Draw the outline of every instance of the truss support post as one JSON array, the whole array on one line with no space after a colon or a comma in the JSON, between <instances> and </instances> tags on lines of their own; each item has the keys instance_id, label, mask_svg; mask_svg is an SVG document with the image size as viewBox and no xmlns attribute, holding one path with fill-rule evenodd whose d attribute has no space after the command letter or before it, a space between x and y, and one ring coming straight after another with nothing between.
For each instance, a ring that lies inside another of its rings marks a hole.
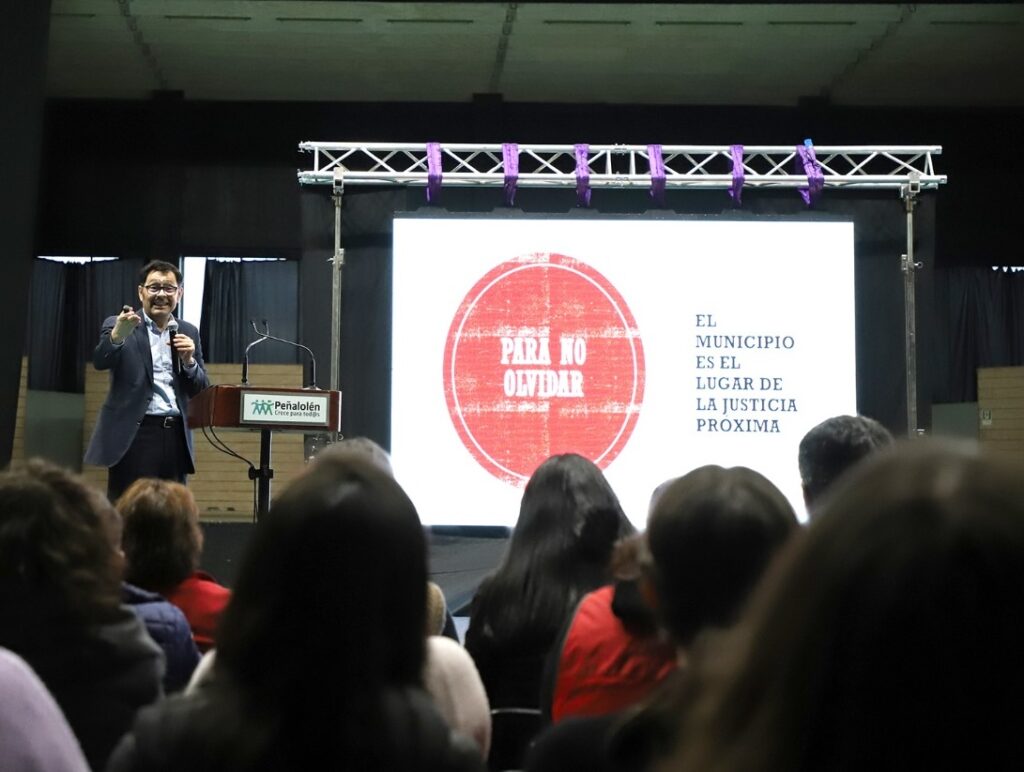
<instances>
[{"instance_id":1,"label":"truss support post","mask_svg":"<svg viewBox=\"0 0 1024 772\"><path fill-rule=\"evenodd\" d=\"M331 298L331 341L330 390L340 390L340 352L341 330L342 284L342 271L344 263L344 250L341 245L341 212L344 190L344 177L342 169L336 169L334 173L333 188L334 218L334 251L331 259L332 267ZM333 433L332 440L336 441L341 436L337 433Z\"/></svg>"},{"instance_id":2,"label":"truss support post","mask_svg":"<svg viewBox=\"0 0 1024 772\"><path fill-rule=\"evenodd\" d=\"M899 189L905 206L906 218L906 253L901 256L904 291L906 385L907 437L914 438L924 433L918 426L916 311L916 273L923 264L914 260L914 220L913 213L921 188L919 180L915 180L912 174L910 181Z\"/></svg>"}]
</instances>

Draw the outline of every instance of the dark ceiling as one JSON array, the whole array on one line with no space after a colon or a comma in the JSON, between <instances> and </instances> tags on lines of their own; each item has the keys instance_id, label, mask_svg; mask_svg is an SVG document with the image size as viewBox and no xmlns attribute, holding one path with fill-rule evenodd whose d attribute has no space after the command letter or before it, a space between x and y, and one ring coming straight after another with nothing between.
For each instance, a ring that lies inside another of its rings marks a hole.
<instances>
[{"instance_id":1,"label":"dark ceiling","mask_svg":"<svg viewBox=\"0 0 1024 772\"><path fill-rule=\"evenodd\" d=\"M176 92L188 100L361 102L463 102L485 94L508 102L789 106L808 101L845 106L955 107L1018 107L1024 105L1024 5L1013 3L786 3L628 3L338 2L330 0L52 0L47 96L58 98L147 99L155 92Z\"/></svg>"}]
</instances>

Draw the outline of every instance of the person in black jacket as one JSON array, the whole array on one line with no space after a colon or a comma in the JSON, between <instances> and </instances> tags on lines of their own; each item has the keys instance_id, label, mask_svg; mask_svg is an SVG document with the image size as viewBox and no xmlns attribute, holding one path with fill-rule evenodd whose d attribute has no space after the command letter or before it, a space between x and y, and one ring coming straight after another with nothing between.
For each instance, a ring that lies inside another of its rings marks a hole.
<instances>
[{"instance_id":1,"label":"person in black jacket","mask_svg":"<svg viewBox=\"0 0 1024 772\"><path fill-rule=\"evenodd\" d=\"M160 698L164 659L161 650L150 639L141 621L120 602L120 573L116 554L102 522L101 507L109 504L79 478L52 465L34 460L23 471L0 474L0 645L17 653L30 664L56 699L73 730L92 769L101 770L115 744L129 727L138 709Z\"/></svg>"},{"instance_id":2,"label":"person in black jacket","mask_svg":"<svg viewBox=\"0 0 1024 772\"><path fill-rule=\"evenodd\" d=\"M426 543L414 505L394 480L363 458L319 458L288 487L257 526L242 562L234 592L222 621L213 673L190 697L176 697L143 712L110 761L109 772L300 772L335 769L465 772L482 768L479 750L469 739L453 735L420 685L424 654Z\"/></svg>"}]
</instances>

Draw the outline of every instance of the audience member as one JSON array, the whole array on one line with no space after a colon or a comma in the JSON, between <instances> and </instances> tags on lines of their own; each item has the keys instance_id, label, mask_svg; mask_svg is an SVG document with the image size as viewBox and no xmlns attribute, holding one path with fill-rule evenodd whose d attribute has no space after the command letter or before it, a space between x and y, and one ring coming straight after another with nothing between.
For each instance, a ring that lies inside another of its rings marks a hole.
<instances>
[{"instance_id":1,"label":"audience member","mask_svg":"<svg viewBox=\"0 0 1024 772\"><path fill-rule=\"evenodd\" d=\"M327 446L316 456L316 460L328 461L335 459L343 462L351 458L361 458L368 461L390 477L394 478L394 474L389 453L374 440L362 436L344 438Z\"/></svg>"},{"instance_id":2,"label":"audience member","mask_svg":"<svg viewBox=\"0 0 1024 772\"><path fill-rule=\"evenodd\" d=\"M870 770L877 772L949 769L1005 770L1021 768L1017 733L1024 710L1024 634L1018 615L1024 604L1024 468L1017 462L921 445L875 456L835 486L818 519L795 543L761 589L749 613L721 647L701 658L682 724L681 740L671 769L696 772Z\"/></svg>"},{"instance_id":3,"label":"audience member","mask_svg":"<svg viewBox=\"0 0 1024 772\"><path fill-rule=\"evenodd\" d=\"M394 479L394 474L389 453L374 440L362 436L356 436L345 438L327 446L316 456L317 462L324 463L338 462L343 463L351 458L363 459L371 463L381 471ZM459 643L459 635L453 618L441 589L436 583L430 582L428 586L428 592L432 593L428 598L428 619L433 619L429 615L439 611L443 616L443 623L440 630L436 631L431 627L431 634L441 634Z\"/></svg>"},{"instance_id":4,"label":"audience member","mask_svg":"<svg viewBox=\"0 0 1024 772\"><path fill-rule=\"evenodd\" d=\"M203 654L184 691L185 696L194 694L208 682L213 677L213 668L216 658L216 648L212 648Z\"/></svg>"},{"instance_id":5,"label":"audience member","mask_svg":"<svg viewBox=\"0 0 1024 772\"><path fill-rule=\"evenodd\" d=\"M200 661L200 655L192 635L192 631L182 611L158 594L147 591L123 581L121 599L123 604L132 610L144 624L148 634L164 653L166 665L163 681L164 693L174 693L184 689Z\"/></svg>"},{"instance_id":6,"label":"audience member","mask_svg":"<svg viewBox=\"0 0 1024 772\"><path fill-rule=\"evenodd\" d=\"M166 666L163 681L164 690L168 693L182 690L186 685L200 658L189 624L182 611L161 596L126 582L121 582L121 601L135 613L144 624L151 638L164 651ZM123 521L119 512L105 497L96 495L97 503L105 533L112 547L119 574L124 574L124 553L122 549Z\"/></svg>"},{"instance_id":7,"label":"audience member","mask_svg":"<svg viewBox=\"0 0 1024 772\"><path fill-rule=\"evenodd\" d=\"M125 576L128 582L141 588L161 595L182 610L191 628L195 642L201 653L213 648L217 625L230 596L230 591L216 582L212 576L198 569L203 542L196 503L189 489L180 483L152 478L146 478L133 482L115 504L124 521L123 546L126 562Z\"/></svg>"},{"instance_id":8,"label":"audience member","mask_svg":"<svg viewBox=\"0 0 1024 772\"><path fill-rule=\"evenodd\" d=\"M797 518L785 497L770 481L751 469L704 466L670 483L655 499L646 530L647 556L642 561L641 588L676 647L680 670L652 692L648 702L635 708L597 717L569 719L557 725L538 741L526 764L531 772L625 770L632 772L651 768L656 760L672 746L677 722L671 699L685 678L688 654L699 634L732 625L749 595L777 551L797 529Z\"/></svg>"},{"instance_id":9,"label":"audience member","mask_svg":"<svg viewBox=\"0 0 1024 772\"><path fill-rule=\"evenodd\" d=\"M426 640L426 650L423 677L424 687L433 699L438 710L450 728L473 740L478 746L482 759L486 759L490 748L492 724L489 705L485 689L472 658L458 642L441 635L431 635Z\"/></svg>"},{"instance_id":10,"label":"audience member","mask_svg":"<svg viewBox=\"0 0 1024 772\"><path fill-rule=\"evenodd\" d=\"M646 553L646 536L639 533L617 544L612 562L613 583L593 591L584 596L571 616L549 658L545 672L542 704L554 724L572 716L602 715L615 712L638 702L676 668L676 650L660 629L653 608L643 596L640 584L641 553Z\"/></svg>"},{"instance_id":11,"label":"audience member","mask_svg":"<svg viewBox=\"0 0 1024 772\"><path fill-rule=\"evenodd\" d=\"M431 581L427 587L427 635L441 635L449 638L456 642L461 644L453 616L449 610L445 596L439 585Z\"/></svg>"},{"instance_id":12,"label":"audience member","mask_svg":"<svg viewBox=\"0 0 1024 772\"><path fill-rule=\"evenodd\" d=\"M109 771L165 771L294 772L340 767L362 770L468 770L481 768L480 752L470 742L452 734L419 684L424 662L426 559L425 538L415 509L398 484L362 458L336 463L314 463L284 491L257 526L242 561L235 590L221 626L212 677L189 697L177 696L141 713L133 731L115 752Z\"/></svg>"},{"instance_id":13,"label":"audience member","mask_svg":"<svg viewBox=\"0 0 1024 772\"><path fill-rule=\"evenodd\" d=\"M486 694L473 660L457 641L444 636L446 603L443 593L435 583L427 582L427 611L425 623L426 645L423 675L423 686L433 699L438 710L448 726L477 743L483 758L488 754L491 732L491 719ZM211 649L203 657L186 689L186 694L193 694L213 676L216 649Z\"/></svg>"},{"instance_id":14,"label":"audience member","mask_svg":"<svg viewBox=\"0 0 1024 772\"><path fill-rule=\"evenodd\" d=\"M643 597L640 587L641 569L648 555L645 534L637 534L619 541L613 553L611 568L614 584L591 592L582 599L564 629L546 664L543 682L542 707L550 721L556 722L573 715L599 715L614 712L637 702L674 669L676 658L675 648L662 632L652 607ZM649 504L648 517L661 496L674 480L667 480L654 489Z\"/></svg>"},{"instance_id":15,"label":"audience member","mask_svg":"<svg viewBox=\"0 0 1024 772\"><path fill-rule=\"evenodd\" d=\"M425 629L426 635L441 635L445 629L446 621L447 602L442 590L435 582L427 581L426 604L427 613Z\"/></svg>"},{"instance_id":16,"label":"audience member","mask_svg":"<svg viewBox=\"0 0 1024 772\"><path fill-rule=\"evenodd\" d=\"M103 524L100 509L101 495L84 484L79 478L41 461L30 461L23 471L0 473L0 644L16 652L31 665L59 704L93 770L102 770L111 750L130 725L137 709L160 698L164 657L135 614L120 604L120 576L115 552Z\"/></svg>"},{"instance_id":17,"label":"audience member","mask_svg":"<svg viewBox=\"0 0 1024 772\"><path fill-rule=\"evenodd\" d=\"M809 516L812 520L816 517L819 502L822 496L841 475L868 455L893 443L893 436L883 425L871 418L860 416L841 415L830 418L818 424L805 434L800 443L798 453L798 462L806 508Z\"/></svg>"},{"instance_id":18,"label":"audience member","mask_svg":"<svg viewBox=\"0 0 1024 772\"><path fill-rule=\"evenodd\" d=\"M539 708L543 664L569 614L584 594L610 581L609 564L615 542L634 531L607 480L596 465L579 455L570 453L551 457L539 466L525 487L518 519L505 554L496 572L484 580L472 603L465 644L480 672L492 707Z\"/></svg>"},{"instance_id":19,"label":"audience member","mask_svg":"<svg viewBox=\"0 0 1024 772\"><path fill-rule=\"evenodd\" d=\"M76 739L59 707L38 677L22 659L7 649L0 648L0 769L4 772L88 772L88 766Z\"/></svg>"}]
</instances>

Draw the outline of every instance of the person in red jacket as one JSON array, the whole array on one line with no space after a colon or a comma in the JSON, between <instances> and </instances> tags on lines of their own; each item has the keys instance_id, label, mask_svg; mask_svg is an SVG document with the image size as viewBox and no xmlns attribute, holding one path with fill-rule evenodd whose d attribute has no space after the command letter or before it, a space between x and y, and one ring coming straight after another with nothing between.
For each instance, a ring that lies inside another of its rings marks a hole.
<instances>
[{"instance_id":1,"label":"person in red jacket","mask_svg":"<svg viewBox=\"0 0 1024 772\"><path fill-rule=\"evenodd\" d=\"M561 710L563 719L537 740L523 765L527 772L606 772L624 770L639 772L655 768L659 757L674 739L676 728L676 695L686 687L689 656L699 636L730 627L775 554L799 528L796 516L786 498L767 478L748 468L707 465L676 479L661 491L651 509L641 552L639 589L677 650L677 669L652 688L649 675L638 679L657 660L641 653L640 643L621 634L599 641L597 634L564 651L561 689L556 689L555 709ZM651 689L641 703L610 713L601 712L609 705L620 704L625 693ZM603 669L611 692L601 697L599 674L591 665L595 662ZM609 656L617 647L623 658ZM583 655L599 654L590 661ZM605 634L615 626L604 626Z\"/></svg>"},{"instance_id":2,"label":"person in red jacket","mask_svg":"<svg viewBox=\"0 0 1024 772\"><path fill-rule=\"evenodd\" d=\"M196 644L202 653L215 646L215 633L219 619L230 598L230 590L216 582L214 578L198 569L202 549L203 537L198 521L198 509L190 490L179 483L145 477L132 484L117 501L117 508L124 520L123 547L126 563L125 577L128 582L149 591L158 593L182 610L191 627Z\"/></svg>"},{"instance_id":3,"label":"person in red jacket","mask_svg":"<svg viewBox=\"0 0 1024 772\"><path fill-rule=\"evenodd\" d=\"M615 582L592 592L583 597L563 631L558 645L549 657L546 668L542 707L550 712L551 722L556 723L570 716L604 715L621 710L640 701L675 669L677 653L675 647L660 630L652 607L642 596L639 579L639 567L646 550L645 535L630 536L617 544L612 566Z\"/></svg>"}]
</instances>

